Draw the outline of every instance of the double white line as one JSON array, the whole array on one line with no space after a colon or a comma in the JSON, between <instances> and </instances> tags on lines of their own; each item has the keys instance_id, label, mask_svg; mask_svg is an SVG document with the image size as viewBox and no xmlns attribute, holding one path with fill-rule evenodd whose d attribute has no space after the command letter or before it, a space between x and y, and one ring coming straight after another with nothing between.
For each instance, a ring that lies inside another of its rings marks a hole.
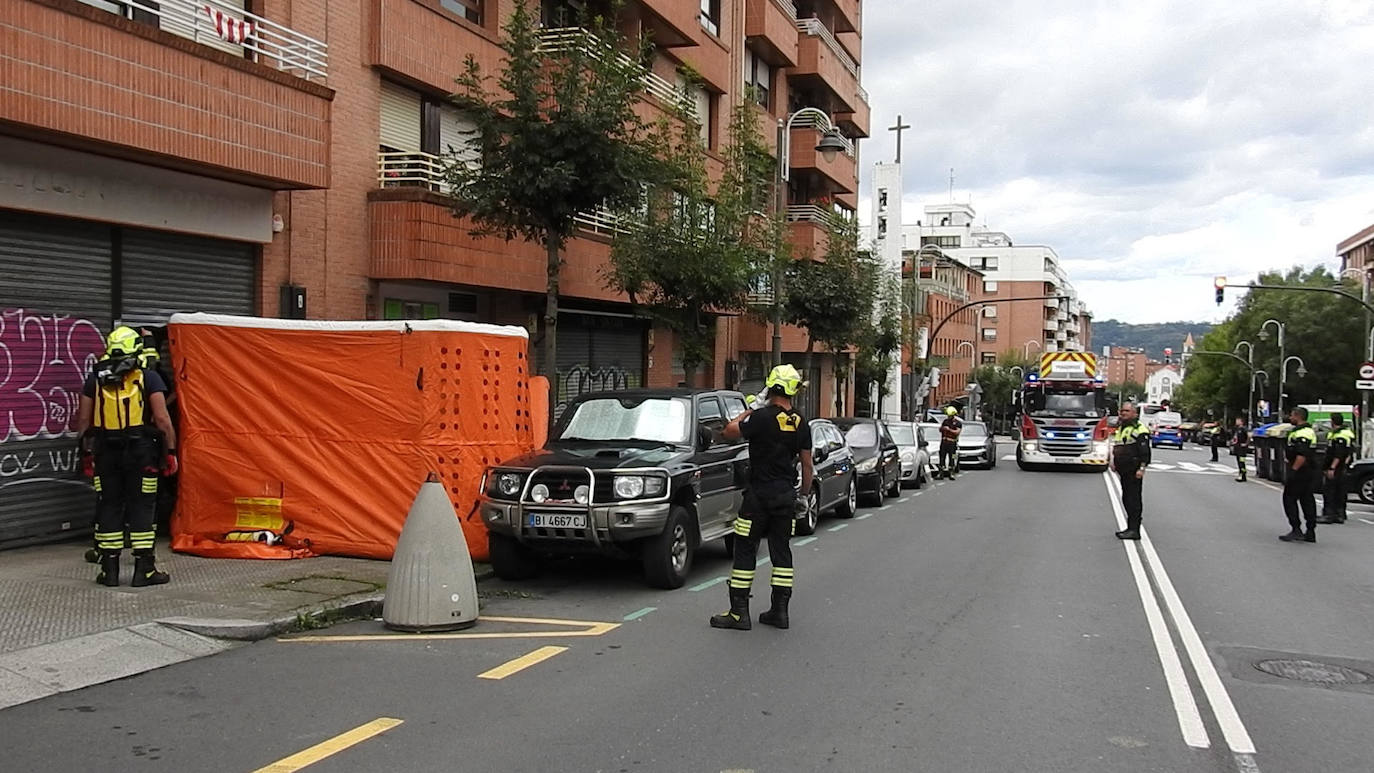
<instances>
[{"instance_id":1,"label":"double white line","mask_svg":"<svg viewBox=\"0 0 1374 773\"><path fill-rule=\"evenodd\" d=\"M1190 662L1239 770L1245 773L1259 773L1254 759L1255 747L1163 564L1143 527L1140 541L1122 540L1163 669L1185 743L1196 748L1210 748L1208 734L1165 617L1145 569L1146 563ZM1118 525L1123 530L1126 526L1119 481L1108 471L1103 476Z\"/></svg>"}]
</instances>

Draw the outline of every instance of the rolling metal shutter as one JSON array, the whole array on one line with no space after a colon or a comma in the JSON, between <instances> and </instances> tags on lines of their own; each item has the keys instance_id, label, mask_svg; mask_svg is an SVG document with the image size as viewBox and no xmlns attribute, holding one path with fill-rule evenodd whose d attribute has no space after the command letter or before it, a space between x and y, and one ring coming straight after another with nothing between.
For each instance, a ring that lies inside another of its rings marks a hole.
<instances>
[{"instance_id":1,"label":"rolling metal shutter","mask_svg":"<svg viewBox=\"0 0 1374 773\"><path fill-rule=\"evenodd\" d=\"M379 144L394 151L417 152L422 151L422 125L421 98L418 93L383 80L381 86L380 121Z\"/></svg>"},{"instance_id":2,"label":"rolling metal shutter","mask_svg":"<svg viewBox=\"0 0 1374 773\"><path fill-rule=\"evenodd\" d=\"M126 229L123 233L121 319L125 324L152 327L164 326L171 314L178 312L198 312L251 315L256 311L256 250L248 244L177 234Z\"/></svg>"},{"instance_id":3,"label":"rolling metal shutter","mask_svg":"<svg viewBox=\"0 0 1374 773\"><path fill-rule=\"evenodd\" d=\"M90 484L80 475L75 436L70 432L84 379L103 350L103 338L110 328L111 227L15 212L0 212L0 365L0 546L7 547L91 529L95 500Z\"/></svg>"},{"instance_id":4,"label":"rolling metal shutter","mask_svg":"<svg viewBox=\"0 0 1374 773\"><path fill-rule=\"evenodd\" d=\"M646 324L643 320L620 317L573 314L560 314L558 327L556 393L554 404L559 405L585 392L637 388L644 386L644 369Z\"/></svg>"}]
</instances>

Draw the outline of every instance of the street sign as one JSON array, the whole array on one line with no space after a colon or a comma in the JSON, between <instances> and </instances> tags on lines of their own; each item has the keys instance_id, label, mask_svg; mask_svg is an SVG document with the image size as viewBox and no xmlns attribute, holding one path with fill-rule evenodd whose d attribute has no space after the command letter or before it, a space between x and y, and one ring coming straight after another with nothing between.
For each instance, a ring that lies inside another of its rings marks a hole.
<instances>
[{"instance_id":1,"label":"street sign","mask_svg":"<svg viewBox=\"0 0 1374 773\"><path fill-rule=\"evenodd\" d=\"M1362 380L1364 379L1355 381L1355 389L1363 391L1374 391L1374 380Z\"/></svg>"},{"instance_id":2,"label":"street sign","mask_svg":"<svg viewBox=\"0 0 1374 773\"><path fill-rule=\"evenodd\" d=\"M1362 380L1374 380L1374 362L1365 362L1358 368L1358 378Z\"/></svg>"}]
</instances>

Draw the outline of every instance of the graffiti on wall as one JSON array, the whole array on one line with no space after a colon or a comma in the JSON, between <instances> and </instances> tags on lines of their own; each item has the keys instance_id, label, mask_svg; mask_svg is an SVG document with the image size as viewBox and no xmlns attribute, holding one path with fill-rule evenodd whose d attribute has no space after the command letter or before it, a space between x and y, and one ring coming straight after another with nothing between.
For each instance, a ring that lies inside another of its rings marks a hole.
<instances>
[{"instance_id":1,"label":"graffiti on wall","mask_svg":"<svg viewBox=\"0 0 1374 773\"><path fill-rule=\"evenodd\" d=\"M609 366L594 368L578 364L562 375L560 394L564 399L571 399L585 393L598 391L621 390L639 386L639 377L618 366Z\"/></svg>"},{"instance_id":2,"label":"graffiti on wall","mask_svg":"<svg viewBox=\"0 0 1374 773\"><path fill-rule=\"evenodd\" d=\"M53 442L32 443L73 437L72 426L77 412L83 380L103 351L103 338L95 322L62 314L43 314L20 308L0 308L0 487L49 480L69 481L79 462L74 447L55 450Z\"/></svg>"}]
</instances>

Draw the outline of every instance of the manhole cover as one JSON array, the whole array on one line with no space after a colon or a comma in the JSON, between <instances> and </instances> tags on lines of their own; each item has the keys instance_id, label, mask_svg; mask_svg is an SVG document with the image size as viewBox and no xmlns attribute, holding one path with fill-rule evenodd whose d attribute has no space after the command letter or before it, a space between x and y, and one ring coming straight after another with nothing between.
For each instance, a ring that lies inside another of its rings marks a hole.
<instances>
[{"instance_id":1,"label":"manhole cover","mask_svg":"<svg viewBox=\"0 0 1374 773\"><path fill-rule=\"evenodd\" d=\"M1370 675L1357 670L1341 666L1297 659L1271 659L1257 662L1254 667L1261 671L1282 678L1328 685L1344 685L1363 684L1370 681Z\"/></svg>"}]
</instances>

